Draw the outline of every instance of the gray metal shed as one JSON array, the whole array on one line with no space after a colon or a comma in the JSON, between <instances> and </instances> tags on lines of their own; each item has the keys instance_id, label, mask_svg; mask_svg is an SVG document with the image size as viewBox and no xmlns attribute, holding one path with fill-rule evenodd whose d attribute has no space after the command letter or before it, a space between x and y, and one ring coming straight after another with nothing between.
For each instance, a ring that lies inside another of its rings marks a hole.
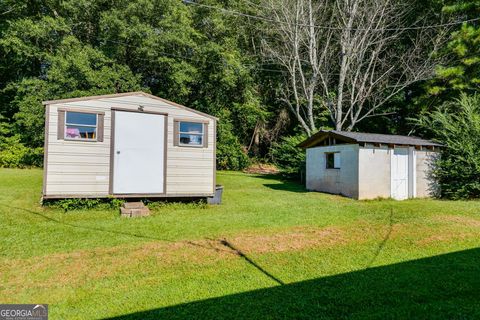
<instances>
[{"instance_id":1,"label":"gray metal shed","mask_svg":"<svg viewBox=\"0 0 480 320\"><path fill-rule=\"evenodd\" d=\"M310 190L344 195L355 199L392 198L400 200L417 197L429 197L436 191L436 185L430 174L433 162L441 145L434 142L416 137L408 136L336 131L320 131L302 142L299 146L307 149L306 172L306 187Z\"/></svg>"}]
</instances>

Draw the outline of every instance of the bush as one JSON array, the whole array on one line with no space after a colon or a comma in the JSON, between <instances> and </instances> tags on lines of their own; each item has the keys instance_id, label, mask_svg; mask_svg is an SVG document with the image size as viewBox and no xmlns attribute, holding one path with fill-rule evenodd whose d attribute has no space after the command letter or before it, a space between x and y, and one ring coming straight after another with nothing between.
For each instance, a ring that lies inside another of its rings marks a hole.
<instances>
[{"instance_id":1,"label":"bush","mask_svg":"<svg viewBox=\"0 0 480 320\"><path fill-rule=\"evenodd\" d=\"M218 133L217 155L216 153L217 161L217 169L228 170L241 170L247 167L250 163L249 159L247 155L244 151L237 137L232 132L230 123L225 123L219 122L217 135Z\"/></svg>"},{"instance_id":2,"label":"bush","mask_svg":"<svg viewBox=\"0 0 480 320\"><path fill-rule=\"evenodd\" d=\"M59 208L63 209L65 212L70 211L76 210L91 209L119 209L125 202L125 200L111 197L107 198L97 199L94 198L90 199L77 198L73 198L56 200L51 200L44 203L46 205L50 207Z\"/></svg>"},{"instance_id":3,"label":"bush","mask_svg":"<svg viewBox=\"0 0 480 320\"><path fill-rule=\"evenodd\" d=\"M58 207L64 210L65 212L73 210L88 209L98 208L101 202L99 199L80 199L74 198L72 199L65 199L59 200L53 203L51 206L56 207Z\"/></svg>"},{"instance_id":4,"label":"bush","mask_svg":"<svg viewBox=\"0 0 480 320\"><path fill-rule=\"evenodd\" d=\"M201 199L197 201L179 202L171 202L163 200L161 201L145 201L146 206L147 205L149 209L153 210L172 209L184 210L191 209L205 209L209 208L207 202L203 199Z\"/></svg>"},{"instance_id":5,"label":"bush","mask_svg":"<svg viewBox=\"0 0 480 320\"><path fill-rule=\"evenodd\" d=\"M109 207L112 209L119 209L126 201L127 200L116 198L110 197L108 200Z\"/></svg>"},{"instance_id":6,"label":"bush","mask_svg":"<svg viewBox=\"0 0 480 320\"><path fill-rule=\"evenodd\" d=\"M452 199L468 199L480 197L480 96L472 96L462 95L460 99L454 101L443 105L431 114L420 119L419 123L433 135L434 139L444 145L441 152L441 156L436 160L433 166L432 174L439 184L441 197Z\"/></svg>"},{"instance_id":7,"label":"bush","mask_svg":"<svg viewBox=\"0 0 480 320\"><path fill-rule=\"evenodd\" d=\"M36 148L32 149L25 146L20 142L20 137L17 135L9 137L0 137L0 167L17 168L19 167L42 166L43 160L43 148Z\"/></svg>"},{"instance_id":8,"label":"bush","mask_svg":"<svg viewBox=\"0 0 480 320\"><path fill-rule=\"evenodd\" d=\"M306 154L304 150L296 146L305 139L306 139L306 135L300 134L299 135L284 137L278 142L274 143L270 151L273 163L277 165L284 173L289 174L301 174L305 169Z\"/></svg>"}]
</instances>

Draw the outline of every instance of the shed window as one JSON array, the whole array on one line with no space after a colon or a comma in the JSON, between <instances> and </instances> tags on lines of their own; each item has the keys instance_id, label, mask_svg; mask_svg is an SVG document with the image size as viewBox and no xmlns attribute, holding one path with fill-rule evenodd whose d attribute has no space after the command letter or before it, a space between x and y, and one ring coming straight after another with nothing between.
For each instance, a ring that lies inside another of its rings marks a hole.
<instances>
[{"instance_id":1,"label":"shed window","mask_svg":"<svg viewBox=\"0 0 480 320\"><path fill-rule=\"evenodd\" d=\"M70 139L77 140L97 140L97 114L93 113L89 113L66 111L65 127L64 138L70 140Z\"/></svg>"},{"instance_id":2,"label":"shed window","mask_svg":"<svg viewBox=\"0 0 480 320\"><path fill-rule=\"evenodd\" d=\"M199 147L203 146L204 140L204 123L189 122L179 121L179 145L182 146L199 146Z\"/></svg>"},{"instance_id":3,"label":"shed window","mask_svg":"<svg viewBox=\"0 0 480 320\"><path fill-rule=\"evenodd\" d=\"M329 169L340 169L340 153L338 152L333 152L331 153L326 153L326 168Z\"/></svg>"}]
</instances>

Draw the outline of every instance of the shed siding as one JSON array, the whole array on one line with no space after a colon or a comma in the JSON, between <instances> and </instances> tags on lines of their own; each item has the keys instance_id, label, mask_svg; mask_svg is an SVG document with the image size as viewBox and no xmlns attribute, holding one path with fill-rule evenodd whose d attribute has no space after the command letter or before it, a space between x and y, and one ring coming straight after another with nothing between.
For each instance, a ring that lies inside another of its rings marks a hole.
<instances>
[{"instance_id":1,"label":"shed siding","mask_svg":"<svg viewBox=\"0 0 480 320\"><path fill-rule=\"evenodd\" d=\"M389 198L391 194L391 153L393 149L386 147L388 146L376 147L367 145L367 146L359 148L359 192L358 199L372 199L381 197L384 198Z\"/></svg>"},{"instance_id":2,"label":"shed siding","mask_svg":"<svg viewBox=\"0 0 480 320\"><path fill-rule=\"evenodd\" d=\"M63 105L51 105L50 110L48 144L48 156L46 182L46 195L66 195L107 196L109 188L109 178L110 126L111 120L109 111L105 113L104 124L104 142L91 142L58 140L57 134L58 126L58 109L67 108L72 107L67 104ZM85 106L80 109L85 111L98 112L105 112L104 108L96 106L93 103L89 106Z\"/></svg>"},{"instance_id":3,"label":"shed siding","mask_svg":"<svg viewBox=\"0 0 480 320\"><path fill-rule=\"evenodd\" d=\"M128 96L53 104L49 106L50 110L48 129L48 152L45 195L62 196L105 196L109 194L111 124L111 108L118 108L136 111L141 104L146 112L159 112L168 113L168 130L167 145L166 192L168 196L195 194L212 194L214 190L214 167L215 147L214 120L191 111L154 99L139 95ZM58 123L58 108L73 109L95 112L104 112L104 142L71 141L57 140ZM208 147L204 148L184 147L173 146L173 125L174 119L208 122Z\"/></svg>"},{"instance_id":4,"label":"shed siding","mask_svg":"<svg viewBox=\"0 0 480 320\"><path fill-rule=\"evenodd\" d=\"M214 129L213 120L210 120L208 127L208 148L202 148L174 146L174 120L177 119L197 121L202 120L208 120L208 118L200 117L191 113L180 112L173 116L169 110L168 129L167 176L167 193L173 195L179 194L198 193L212 193L214 188L213 184L214 166Z\"/></svg>"},{"instance_id":5,"label":"shed siding","mask_svg":"<svg viewBox=\"0 0 480 320\"><path fill-rule=\"evenodd\" d=\"M307 149L306 174L306 186L308 190L318 191L336 194L341 194L349 197L358 198L358 153L359 145L347 144L345 145L324 146ZM326 154L330 152L340 152L340 169L326 169Z\"/></svg>"},{"instance_id":6,"label":"shed siding","mask_svg":"<svg viewBox=\"0 0 480 320\"><path fill-rule=\"evenodd\" d=\"M376 147L372 145L361 146L354 144L338 145L307 148L306 175L306 186L308 190L339 194L358 199L372 199L380 197L387 198L391 197L391 156L393 149L386 146ZM429 197L434 195L438 187L430 175L433 160L438 156L437 152L422 150L417 150L411 155L415 155L416 197ZM341 169L326 169L326 156L327 152L341 152Z\"/></svg>"},{"instance_id":7,"label":"shed siding","mask_svg":"<svg viewBox=\"0 0 480 320\"><path fill-rule=\"evenodd\" d=\"M418 150L415 152L417 156L416 161L416 196L421 198L422 197L430 197L436 194L438 186L434 183L434 179L430 178L430 174L433 161L438 154L437 152L422 150L422 151Z\"/></svg>"}]
</instances>

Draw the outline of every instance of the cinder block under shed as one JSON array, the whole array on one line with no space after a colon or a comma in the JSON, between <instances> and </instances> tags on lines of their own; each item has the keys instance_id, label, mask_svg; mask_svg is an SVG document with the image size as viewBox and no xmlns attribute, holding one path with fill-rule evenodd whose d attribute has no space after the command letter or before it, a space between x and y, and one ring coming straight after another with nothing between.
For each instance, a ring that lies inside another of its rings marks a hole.
<instances>
[{"instance_id":1,"label":"cinder block under shed","mask_svg":"<svg viewBox=\"0 0 480 320\"><path fill-rule=\"evenodd\" d=\"M125 202L121 208L120 207L120 212L122 217L140 217L149 216L150 212L149 208L145 206L142 202Z\"/></svg>"}]
</instances>

